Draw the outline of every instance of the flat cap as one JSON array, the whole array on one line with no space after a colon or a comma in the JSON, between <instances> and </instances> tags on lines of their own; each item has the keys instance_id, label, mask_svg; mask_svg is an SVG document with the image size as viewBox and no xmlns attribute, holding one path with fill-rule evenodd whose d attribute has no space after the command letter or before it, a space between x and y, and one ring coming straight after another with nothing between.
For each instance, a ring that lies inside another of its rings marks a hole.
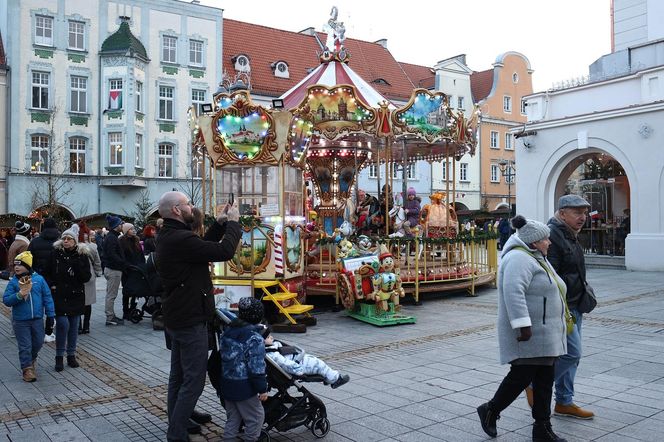
<instances>
[{"instance_id":1,"label":"flat cap","mask_svg":"<svg viewBox=\"0 0 664 442\"><path fill-rule=\"evenodd\" d=\"M561 196L558 202L558 209L569 208L569 207L573 208L582 207L590 207L590 204L583 198L577 195L570 194L568 195Z\"/></svg>"}]
</instances>

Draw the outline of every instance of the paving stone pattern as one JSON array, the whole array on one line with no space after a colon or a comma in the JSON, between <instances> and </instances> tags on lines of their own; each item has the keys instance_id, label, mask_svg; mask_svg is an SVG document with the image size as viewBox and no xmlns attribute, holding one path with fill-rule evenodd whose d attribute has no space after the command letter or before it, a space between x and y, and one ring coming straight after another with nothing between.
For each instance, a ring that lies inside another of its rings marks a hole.
<instances>
[{"instance_id":1,"label":"paving stone pattern","mask_svg":"<svg viewBox=\"0 0 664 442\"><path fill-rule=\"evenodd\" d=\"M477 421L475 407L491 397L508 368L497 363L497 344L495 335L496 291L490 287L477 290L478 297L465 297L463 293L425 295L422 306L404 306L404 311L417 317L417 324L384 328L378 328L329 311L317 313L318 325L301 335L276 335L280 339L303 346L309 353L321 356L333 367L351 375L351 382L335 391L319 383L306 386L325 402L332 426L326 441L479 441L488 439ZM78 356L82 367L56 373L53 367L55 352L53 343L45 345L38 360L38 382L28 384L21 380L16 345L12 334L9 308L0 308L0 440L23 441L165 441L166 421L166 395L170 353L165 349L163 333L153 331L149 320L120 327L105 327L103 309L105 280L98 280L98 302L93 308L91 334L79 336ZM554 430L571 441L662 441L664 432L664 274L597 269L589 271L588 279L598 293L600 306L584 318L584 355L577 377L577 403L596 411L597 417L589 422L553 417ZM530 441L531 423L530 412L523 396L501 414L498 441ZM221 441L225 416L213 389L207 385L197 407L213 414L213 422L204 426L203 435L192 437L192 441ZM284 433L272 432L275 441L306 441L317 440L305 427ZM121 311L119 298L115 311Z\"/></svg>"}]
</instances>

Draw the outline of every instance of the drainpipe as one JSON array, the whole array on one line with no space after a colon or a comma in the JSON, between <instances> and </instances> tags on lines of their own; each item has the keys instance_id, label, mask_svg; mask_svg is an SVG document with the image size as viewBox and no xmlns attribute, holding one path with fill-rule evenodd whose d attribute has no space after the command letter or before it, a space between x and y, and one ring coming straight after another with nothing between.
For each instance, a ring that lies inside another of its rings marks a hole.
<instances>
[{"instance_id":1,"label":"drainpipe","mask_svg":"<svg viewBox=\"0 0 664 442\"><path fill-rule=\"evenodd\" d=\"M102 161L102 120L103 116L102 109L102 96L103 92L102 88L103 84L102 80L103 76L102 67L102 58L99 56L98 90L98 104L97 108L98 116L98 139L97 143L98 155L98 161L97 174L98 178L97 193L97 213L101 213L101 193Z\"/></svg>"},{"instance_id":2,"label":"drainpipe","mask_svg":"<svg viewBox=\"0 0 664 442\"><path fill-rule=\"evenodd\" d=\"M4 193L5 201L3 209L5 213L9 212L8 206L9 202L9 188L8 190L9 175L12 169L11 166L12 162L11 135L11 114L10 110L12 109L11 104L11 71L9 66L5 66L6 72L6 83L5 87L6 97L6 107L5 136L5 151L7 158L7 167L5 173L5 188Z\"/></svg>"}]
</instances>

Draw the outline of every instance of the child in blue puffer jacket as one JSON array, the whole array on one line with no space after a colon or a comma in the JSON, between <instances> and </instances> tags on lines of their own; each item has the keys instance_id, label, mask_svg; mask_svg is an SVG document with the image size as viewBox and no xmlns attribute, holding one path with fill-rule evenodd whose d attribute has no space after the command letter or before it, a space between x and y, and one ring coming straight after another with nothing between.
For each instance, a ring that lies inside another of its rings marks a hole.
<instances>
[{"instance_id":1,"label":"child in blue puffer jacket","mask_svg":"<svg viewBox=\"0 0 664 442\"><path fill-rule=\"evenodd\" d=\"M238 316L224 332L221 339L220 348L222 367L221 389L224 398L227 418L224 433L224 440L235 440L242 421L245 423L244 440L256 442L259 438L264 419L264 410L261 402L268 399L268 387L266 374L265 347L263 338L259 333L258 325L263 318L264 312L262 302L258 299L246 297L239 300L238 305Z\"/></svg>"},{"instance_id":2,"label":"child in blue puffer jacket","mask_svg":"<svg viewBox=\"0 0 664 442\"><path fill-rule=\"evenodd\" d=\"M33 258L31 252L26 251L16 256L14 262L14 274L7 286L3 296L3 303L12 309L12 322L16 337L19 353L19 358L24 382L36 382L36 374L35 369L37 356L43 344L45 334L51 334L53 330L55 312L53 299L48 285L43 277L31 270ZM43 319L44 312L47 317L45 330Z\"/></svg>"}]
</instances>

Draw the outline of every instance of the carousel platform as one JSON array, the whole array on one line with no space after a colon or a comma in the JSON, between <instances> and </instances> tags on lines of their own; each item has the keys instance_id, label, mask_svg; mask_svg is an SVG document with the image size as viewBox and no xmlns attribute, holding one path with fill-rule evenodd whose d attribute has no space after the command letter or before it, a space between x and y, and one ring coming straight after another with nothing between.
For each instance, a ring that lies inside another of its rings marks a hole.
<instances>
[{"instance_id":1,"label":"carousel platform","mask_svg":"<svg viewBox=\"0 0 664 442\"><path fill-rule=\"evenodd\" d=\"M400 313L399 309L395 307L393 303L389 303L389 310L386 312L377 312L375 305L372 303L356 303L352 310L346 310L349 317L377 326L390 326L416 323L416 317L405 315Z\"/></svg>"}]
</instances>

